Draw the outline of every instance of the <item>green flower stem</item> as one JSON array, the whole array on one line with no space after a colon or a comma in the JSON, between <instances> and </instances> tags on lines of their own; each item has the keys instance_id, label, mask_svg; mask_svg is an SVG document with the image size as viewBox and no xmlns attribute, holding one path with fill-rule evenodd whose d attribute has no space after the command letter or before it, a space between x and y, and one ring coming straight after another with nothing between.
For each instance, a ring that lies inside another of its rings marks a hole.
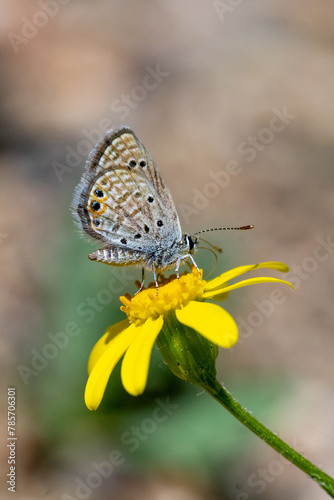
<instances>
[{"instance_id":1,"label":"green flower stem","mask_svg":"<svg viewBox=\"0 0 334 500\"><path fill-rule=\"evenodd\" d=\"M223 406L244 425L278 452L284 457L298 467L314 480L334 499L334 479L329 476L296 451L252 416L248 411L239 404L225 388L220 385L218 381L213 379L207 380L200 384L207 392Z\"/></svg>"}]
</instances>

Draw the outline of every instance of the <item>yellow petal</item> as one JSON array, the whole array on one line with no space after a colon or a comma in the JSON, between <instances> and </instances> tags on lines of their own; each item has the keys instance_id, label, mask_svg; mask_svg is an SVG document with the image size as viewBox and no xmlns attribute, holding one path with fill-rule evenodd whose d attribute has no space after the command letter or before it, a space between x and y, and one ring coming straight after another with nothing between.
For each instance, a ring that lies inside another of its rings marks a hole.
<instances>
[{"instance_id":1,"label":"yellow petal","mask_svg":"<svg viewBox=\"0 0 334 500\"><path fill-rule=\"evenodd\" d=\"M218 300L226 298L225 296L226 292L242 287L251 285L259 283L274 282L286 284L294 288L292 284L286 281L275 278L267 277L258 277L255 278L244 280L229 286L206 292L202 296L203 299L208 299L215 298L215 300Z\"/></svg>"},{"instance_id":2,"label":"yellow petal","mask_svg":"<svg viewBox=\"0 0 334 500\"><path fill-rule=\"evenodd\" d=\"M91 410L97 409L102 399L107 383L112 371L119 360L136 336L140 333L142 326L137 327L133 324L120 333L109 342L108 347L102 355L96 362L90 374L86 385L85 398L86 406Z\"/></svg>"},{"instance_id":3,"label":"yellow petal","mask_svg":"<svg viewBox=\"0 0 334 500\"><path fill-rule=\"evenodd\" d=\"M183 324L195 330L212 342L224 348L230 348L237 342L238 336L238 328L233 318L224 309L217 305L208 303L192 301L182 309L176 310L175 313L178 320Z\"/></svg>"},{"instance_id":4,"label":"yellow petal","mask_svg":"<svg viewBox=\"0 0 334 500\"><path fill-rule=\"evenodd\" d=\"M148 374L151 354L154 343L163 325L163 317L161 316L154 320L150 318L142 325L140 332L127 351L122 362L121 375L123 385L127 392L135 396L140 395L144 390L146 385Z\"/></svg>"},{"instance_id":5,"label":"yellow petal","mask_svg":"<svg viewBox=\"0 0 334 500\"><path fill-rule=\"evenodd\" d=\"M129 321L126 319L111 326L107 329L105 333L98 341L91 352L88 363L88 374L90 374L95 365L102 355L108 348L110 343L113 339L115 337L119 334L130 325Z\"/></svg>"},{"instance_id":6,"label":"yellow petal","mask_svg":"<svg viewBox=\"0 0 334 500\"><path fill-rule=\"evenodd\" d=\"M207 282L204 292L222 287L229 281L234 278L252 270L262 268L267 268L276 270L282 272L288 272L289 268L285 264L278 262L264 262L259 264L251 265L240 266L226 272L214 279L208 282Z\"/></svg>"}]
</instances>

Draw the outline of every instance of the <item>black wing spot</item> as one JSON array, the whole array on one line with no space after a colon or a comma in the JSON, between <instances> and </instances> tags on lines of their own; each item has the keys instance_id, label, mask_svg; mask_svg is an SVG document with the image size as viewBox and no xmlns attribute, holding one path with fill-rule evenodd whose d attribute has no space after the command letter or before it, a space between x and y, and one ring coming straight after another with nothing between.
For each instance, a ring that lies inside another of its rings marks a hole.
<instances>
[{"instance_id":1,"label":"black wing spot","mask_svg":"<svg viewBox=\"0 0 334 500\"><path fill-rule=\"evenodd\" d=\"M139 198L143 195L138 191L136 191L134 194L136 198Z\"/></svg>"},{"instance_id":2,"label":"black wing spot","mask_svg":"<svg viewBox=\"0 0 334 500\"><path fill-rule=\"evenodd\" d=\"M100 220L101 219L96 218L95 217L94 222L95 227L99 227L101 223Z\"/></svg>"},{"instance_id":3,"label":"black wing spot","mask_svg":"<svg viewBox=\"0 0 334 500\"><path fill-rule=\"evenodd\" d=\"M145 232L147 233L151 230L150 229L146 224L144 227Z\"/></svg>"},{"instance_id":4,"label":"black wing spot","mask_svg":"<svg viewBox=\"0 0 334 500\"><path fill-rule=\"evenodd\" d=\"M158 220L157 222L157 226L160 227L164 226L163 225L163 221L162 220Z\"/></svg>"},{"instance_id":5,"label":"black wing spot","mask_svg":"<svg viewBox=\"0 0 334 500\"><path fill-rule=\"evenodd\" d=\"M103 198L104 196L104 192L100 189L96 189L95 191L95 195L99 198Z\"/></svg>"},{"instance_id":6,"label":"black wing spot","mask_svg":"<svg viewBox=\"0 0 334 500\"><path fill-rule=\"evenodd\" d=\"M133 237L136 239L140 239L141 238L141 234L137 233L139 234L137 234Z\"/></svg>"},{"instance_id":7,"label":"black wing spot","mask_svg":"<svg viewBox=\"0 0 334 500\"><path fill-rule=\"evenodd\" d=\"M139 163L139 165L143 168L147 166L147 164L145 160L141 160Z\"/></svg>"},{"instance_id":8,"label":"black wing spot","mask_svg":"<svg viewBox=\"0 0 334 500\"><path fill-rule=\"evenodd\" d=\"M153 203L154 202L154 198L152 196L148 196L147 200L149 203Z\"/></svg>"},{"instance_id":9,"label":"black wing spot","mask_svg":"<svg viewBox=\"0 0 334 500\"><path fill-rule=\"evenodd\" d=\"M93 211L97 211L101 208L101 204L100 203L96 201L92 201L91 206L91 207Z\"/></svg>"},{"instance_id":10,"label":"black wing spot","mask_svg":"<svg viewBox=\"0 0 334 500\"><path fill-rule=\"evenodd\" d=\"M129 167L134 168L132 167L136 167L137 163L134 159L131 159L129 162Z\"/></svg>"},{"instance_id":11,"label":"black wing spot","mask_svg":"<svg viewBox=\"0 0 334 500\"><path fill-rule=\"evenodd\" d=\"M120 240L122 244L127 244L127 240L124 238L123 238Z\"/></svg>"}]
</instances>

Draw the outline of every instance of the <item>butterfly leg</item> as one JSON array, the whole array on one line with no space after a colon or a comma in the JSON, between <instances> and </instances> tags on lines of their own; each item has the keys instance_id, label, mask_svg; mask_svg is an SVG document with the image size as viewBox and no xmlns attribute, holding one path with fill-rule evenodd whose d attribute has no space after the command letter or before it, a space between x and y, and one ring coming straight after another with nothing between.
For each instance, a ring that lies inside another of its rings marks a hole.
<instances>
[{"instance_id":1,"label":"butterfly leg","mask_svg":"<svg viewBox=\"0 0 334 500\"><path fill-rule=\"evenodd\" d=\"M181 258L178 258L176 266L176 271L177 279L180 280L179 271L180 264L181 262Z\"/></svg>"},{"instance_id":2,"label":"butterfly leg","mask_svg":"<svg viewBox=\"0 0 334 500\"><path fill-rule=\"evenodd\" d=\"M158 284L157 277L155 270L155 266L153 262L152 269L154 280L156 287L156 295L158 295L159 288Z\"/></svg>"},{"instance_id":3,"label":"butterfly leg","mask_svg":"<svg viewBox=\"0 0 334 500\"><path fill-rule=\"evenodd\" d=\"M145 275L145 270L143 266L142 269L142 277L141 284L139 288L135 294L134 295L134 296L138 294L143 288L144 287Z\"/></svg>"},{"instance_id":4,"label":"butterfly leg","mask_svg":"<svg viewBox=\"0 0 334 500\"><path fill-rule=\"evenodd\" d=\"M200 273L200 269L198 267L191 254L190 255L189 253L188 258L189 256L193 264L199 273Z\"/></svg>"}]
</instances>

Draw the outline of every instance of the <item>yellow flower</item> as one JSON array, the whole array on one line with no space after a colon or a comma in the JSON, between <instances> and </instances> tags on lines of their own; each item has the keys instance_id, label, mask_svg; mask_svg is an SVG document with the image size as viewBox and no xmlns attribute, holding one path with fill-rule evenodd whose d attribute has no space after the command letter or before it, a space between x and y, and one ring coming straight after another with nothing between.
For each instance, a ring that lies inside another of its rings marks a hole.
<instances>
[{"instance_id":1,"label":"yellow flower","mask_svg":"<svg viewBox=\"0 0 334 500\"><path fill-rule=\"evenodd\" d=\"M267 268L288 273L288 266L278 262L266 262L261 264L241 266L226 272L212 280L206 281L202 278L202 274L194 266L190 273L184 272L178 280L175 275L161 281L157 295L155 286L143 290L132 297L128 295L119 298L123 305L120 309L128 315L126 319L110 327L94 347L89 358L88 367L89 376L86 387L85 400L87 407L92 410L96 410L102 399L109 378L115 366L124 354L121 370L122 383L125 389L134 396L140 395L144 390L146 385L152 348L156 340L165 360L177 376L198 383L196 371L203 371L200 377L211 376L204 371L215 370L206 359L216 357L218 351L216 345L225 348L230 348L238 341L238 327L230 314L218 305L204 302L208 299L219 300L225 299L231 290L258 283L277 282L292 285L286 281L269 277L257 277L229 284L232 279L254 269ZM190 353L192 341L197 342L194 353Z\"/></svg>"}]
</instances>

